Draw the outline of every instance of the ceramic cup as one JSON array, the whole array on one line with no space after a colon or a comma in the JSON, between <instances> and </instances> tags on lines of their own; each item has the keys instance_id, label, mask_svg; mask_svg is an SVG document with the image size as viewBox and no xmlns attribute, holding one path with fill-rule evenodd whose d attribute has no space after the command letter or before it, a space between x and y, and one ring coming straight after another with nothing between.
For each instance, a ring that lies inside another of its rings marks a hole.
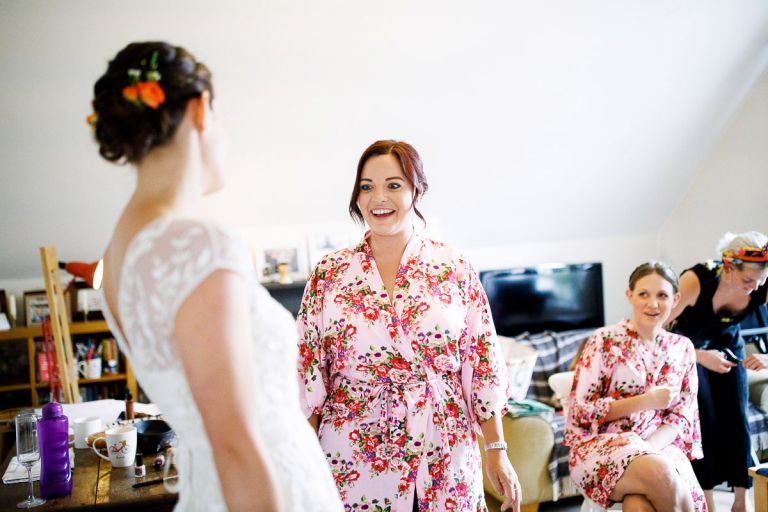
<instances>
[{"instance_id":1,"label":"ceramic cup","mask_svg":"<svg viewBox=\"0 0 768 512\"><path fill-rule=\"evenodd\" d=\"M102 362L101 358L97 357L90 360L77 362L78 372L86 379L95 379L101 377L102 369Z\"/></svg>"},{"instance_id":2,"label":"ceramic cup","mask_svg":"<svg viewBox=\"0 0 768 512\"><path fill-rule=\"evenodd\" d=\"M74 434L74 442L75 448L81 449L88 448L87 441L87 437L92 434L99 432L102 428L102 420L98 417L75 418L71 423Z\"/></svg>"},{"instance_id":3,"label":"ceramic cup","mask_svg":"<svg viewBox=\"0 0 768 512\"><path fill-rule=\"evenodd\" d=\"M95 453L104 459L110 461L113 467L127 467L133 465L136 453L137 445L137 430L135 426L131 425L122 425L105 430L105 433L108 456L103 455L94 443L93 449Z\"/></svg>"}]
</instances>

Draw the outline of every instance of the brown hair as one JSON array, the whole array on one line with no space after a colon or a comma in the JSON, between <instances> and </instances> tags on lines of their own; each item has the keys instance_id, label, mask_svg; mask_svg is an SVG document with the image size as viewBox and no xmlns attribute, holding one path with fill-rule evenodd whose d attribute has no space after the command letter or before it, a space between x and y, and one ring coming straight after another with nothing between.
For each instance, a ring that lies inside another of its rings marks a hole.
<instances>
[{"instance_id":1,"label":"brown hair","mask_svg":"<svg viewBox=\"0 0 768 512\"><path fill-rule=\"evenodd\" d=\"M381 140L373 143L364 151L358 163L356 177L349 205L350 216L358 223L363 224L364 218L357 204L360 192L360 183L363 169L367 161L374 156L391 155L398 161L403 173L413 189L412 202L415 214L424 222L426 222L423 216L416 206L416 202L428 191L428 184L424 173L421 159L415 148L406 142L391 140Z\"/></svg>"},{"instance_id":2,"label":"brown hair","mask_svg":"<svg viewBox=\"0 0 768 512\"><path fill-rule=\"evenodd\" d=\"M130 43L111 60L106 71L95 84L92 106L98 117L94 134L99 146L99 153L109 161L124 163L138 163L155 147L161 145L171 139L184 116L188 100L209 91L213 100L213 89L210 71L184 48L161 42ZM165 95L165 101L156 109L146 108L126 100L123 96L123 89L132 82L128 70L142 69L157 52L157 70L160 74L159 84Z\"/></svg>"},{"instance_id":3,"label":"brown hair","mask_svg":"<svg viewBox=\"0 0 768 512\"><path fill-rule=\"evenodd\" d=\"M658 261L650 261L640 265L634 269L629 278L629 289L634 290L636 283L642 278L651 274L656 274L660 276L671 284L675 293L677 293L679 289L679 280L677 275L671 267L665 263Z\"/></svg>"}]
</instances>

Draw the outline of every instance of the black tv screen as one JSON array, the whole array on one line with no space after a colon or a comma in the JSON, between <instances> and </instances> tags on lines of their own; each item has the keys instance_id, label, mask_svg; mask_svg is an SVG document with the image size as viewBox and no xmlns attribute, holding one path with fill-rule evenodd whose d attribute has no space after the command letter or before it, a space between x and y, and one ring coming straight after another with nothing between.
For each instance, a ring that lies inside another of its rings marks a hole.
<instances>
[{"instance_id":1,"label":"black tv screen","mask_svg":"<svg viewBox=\"0 0 768 512\"><path fill-rule=\"evenodd\" d=\"M498 335L513 336L526 332L533 334L547 330L558 331L586 328L597 328L604 325L602 266L599 262L580 264L558 264L485 271L480 272L479 276L489 300L493 318Z\"/></svg>"}]
</instances>

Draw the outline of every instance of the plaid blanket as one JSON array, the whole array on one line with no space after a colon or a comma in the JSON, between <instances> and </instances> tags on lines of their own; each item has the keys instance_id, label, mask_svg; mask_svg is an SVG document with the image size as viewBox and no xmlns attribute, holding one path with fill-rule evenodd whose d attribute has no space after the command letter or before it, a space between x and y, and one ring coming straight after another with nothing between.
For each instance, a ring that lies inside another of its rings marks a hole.
<instances>
[{"instance_id":1,"label":"plaid blanket","mask_svg":"<svg viewBox=\"0 0 768 512\"><path fill-rule=\"evenodd\" d=\"M569 370L572 361L582 343L593 333L595 329L580 329L576 330L558 332L548 331L533 335L525 333L513 339L518 342L528 345L537 350L537 358L534 367L530 386L527 393L527 397L547 404L551 403L553 394L548 384L548 378L553 374Z\"/></svg>"}]
</instances>

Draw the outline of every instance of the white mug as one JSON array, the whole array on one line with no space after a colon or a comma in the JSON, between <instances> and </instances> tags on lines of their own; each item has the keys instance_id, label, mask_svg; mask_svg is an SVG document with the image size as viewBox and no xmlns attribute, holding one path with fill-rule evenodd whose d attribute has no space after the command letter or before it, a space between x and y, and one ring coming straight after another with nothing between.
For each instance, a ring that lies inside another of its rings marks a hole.
<instances>
[{"instance_id":1,"label":"white mug","mask_svg":"<svg viewBox=\"0 0 768 512\"><path fill-rule=\"evenodd\" d=\"M105 430L105 433L108 457L103 455L99 450L94 443L93 449L95 453L104 459L110 461L113 467L127 467L133 465L137 448L137 430L135 426L131 425L122 425Z\"/></svg>"},{"instance_id":2,"label":"white mug","mask_svg":"<svg viewBox=\"0 0 768 512\"><path fill-rule=\"evenodd\" d=\"M72 421L72 426L74 433L74 447L80 449L88 448L87 441L87 437L92 434L99 432L102 428L102 420L98 417L88 417L84 418L77 418Z\"/></svg>"},{"instance_id":3,"label":"white mug","mask_svg":"<svg viewBox=\"0 0 768 512\"><path fill-rule=\"evenodd\" d=\"M77 363L78 371L84 378L89 379L95 379L101 377L102 369L102 361L100 357L97 357L86 361L82 360Z\"/></svg>"}]
</instances>

